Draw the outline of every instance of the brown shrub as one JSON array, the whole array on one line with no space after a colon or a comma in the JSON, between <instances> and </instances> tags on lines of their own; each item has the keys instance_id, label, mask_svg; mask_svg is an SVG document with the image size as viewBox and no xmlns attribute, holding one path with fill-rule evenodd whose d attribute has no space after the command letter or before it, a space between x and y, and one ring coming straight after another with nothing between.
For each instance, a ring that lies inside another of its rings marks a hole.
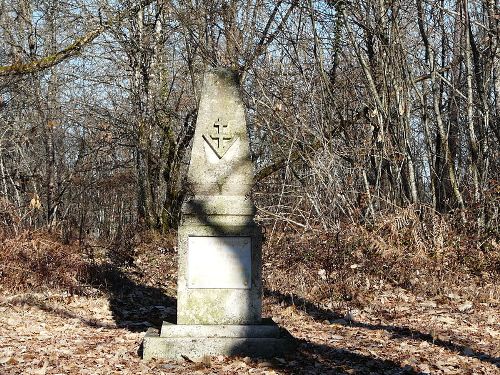
<instances>
[{"instance_id":1,"label":"brown shrub","mask_svg":"<svg viewBox=\"0 0 500 375\"><path fill-rule=\"evenodd\" d=\"M82 290L82 281L88 277L88 264L82 255L80 247L76 244L64 245L54 236L44 231L36 232L25 231L16 236L5 237L0 240L0 286L5 289L19 291L40 291L48 288L68 291L73 294Z\"/></svg>"},{"instance_id":2,"label":"brown shrub","mask_svg":"<svg viewBox=\"0 0 500 375\"><path fill-rule=\"evenodd\" d=\"M478 291L472 286L495 285L500 280L500 249L497 232L478 230L477 221L471 220L466 224L456 222L454 216L441 215L423 208L407 207L385 215L381 214L369 225L348 223L341 225L340 230L327 234L322 228L316 231L275 234L272 242L266 242L264 250L264 273L267 287L300 295L316 302L326 302L334 300L361 300L374 290L386 287L401 287L418 294L428 295L439 295L448 291L469 288Z\"/></svg>"}]
</instances>

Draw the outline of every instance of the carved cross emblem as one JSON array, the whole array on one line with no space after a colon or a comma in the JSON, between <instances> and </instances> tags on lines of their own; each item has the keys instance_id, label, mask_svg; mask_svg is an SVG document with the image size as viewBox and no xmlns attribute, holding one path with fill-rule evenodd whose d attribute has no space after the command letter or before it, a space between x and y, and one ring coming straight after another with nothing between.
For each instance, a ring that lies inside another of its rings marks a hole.
<instances>
[{"instance_id":1,"label":"carved cross emblem","mask_svg":"<svg viewBox=\"0 0 500 375\"><path fill-rule=\"evenodd\" d=\"M213 126L217 131L207 135L202 135L205 140L216 154L220 160L232 145L235 141L235 138L233 134L228 132L228 125L222 124L218 118Z\"/></svg>"}]
</instances>

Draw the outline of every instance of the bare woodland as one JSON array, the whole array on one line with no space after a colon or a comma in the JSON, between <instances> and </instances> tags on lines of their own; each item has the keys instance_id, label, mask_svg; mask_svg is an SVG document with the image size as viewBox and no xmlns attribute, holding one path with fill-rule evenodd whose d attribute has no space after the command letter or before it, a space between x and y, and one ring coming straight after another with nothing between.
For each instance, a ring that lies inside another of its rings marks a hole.
<instances>
[{"instance_id":1,"label":"bare woodland","mask_svg":"<svg viewBox=\"0 0 500 375\"><path fill-rule=\"evenodd\" d=\"M181 204L189 194L184 183L196 118L203 72L210 66L230 67L239 73L247 114L256 181L253 193L266 240L264 273L269 276L267 297L281 299L300 296L331 310L337 305L363 306L363 294L382 282L429 297L467 286L465 300L475 299L498 308L500 184L500 10L495 0L393 0L313 1L219 0L195 1L145 0L0 0L0 239L1 281L21 289L42 283L40 278L23 276L8 262L23 262L32 256L38 260L27 267L74 291L87 261L95 262L102 251L115 262L134 263L144 237L174 236ZM499 368L498 358L492 348L473 350L489 353L489 370ZM77 270L65 278L61 276L68 268L64 260L71 259ZM40 254L50 253L51 268L44 265ZM174 249L175 241L168 242L162 249Z\"/></svg>"},{"instance_id":2,"label":"bare woodland","mask_svg":"<svg viewBox=\"0 0 500 375\"><path fill-rule=\"evenodd\" d=\"M204 68L210 65L231 66L241 73L260 188L262 220L277 220L307 228L336 229L340 220L369 221L384 212L411 205L443 213L454 212L485 230L498 226L498 213L493 201L498 192L499 99L498 8L493 1L417 2L248 2L228 1L189 2L145 1L136 3L95 1L2 1L1 6L1 159L2 221L14 230L47 226L66 231L68 236L118 236L125 226L138 223L164 230L176 226L180 202L183 197L182 180L196 116L197 96Z\"/></svg>"}]
</instances>

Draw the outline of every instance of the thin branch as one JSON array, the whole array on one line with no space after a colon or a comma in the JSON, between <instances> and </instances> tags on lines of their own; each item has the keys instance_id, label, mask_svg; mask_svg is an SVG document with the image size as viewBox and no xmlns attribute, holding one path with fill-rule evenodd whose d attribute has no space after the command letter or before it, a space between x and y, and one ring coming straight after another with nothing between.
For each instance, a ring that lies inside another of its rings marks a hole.
<instances>
[{"instance_id":1,"label":"thin branch","mask_svg":"<svg viewBox=\"0 0 500 375\"><path fill-rule=\"evenodd\" d=\"M298 5L298 1L294 0L288 9L277 28L272 34L268 35L270 27L272 23L276 17L276 14L280 7L283 1L280 1L276 4L274 9L268 20L263 32L262 36L252 54L247 60L241 70L243 74L249 69L250 69L253 63L260 55L265 48L274 40L278 33L282 30L290 15L293 9Z\"/></svg>"},{"instance_id":2,"label":"thin branch","mask_svg":"<svg viewBox=\"0 0 500 375\"><path fill-rule=\"evenodd\" d=\"M76 40L75 42L54 54L42 58L28 63L20 63L4 66L0 66L0 77L5 76L14 76L35 73L52 67L71 57L79 54L84 46L88 45L96 38L106 30L120 22L130 14L136 12L141 7L145 7L154 1L152 0L148 0L142 5L124 11L114 18L106 23L91 31Z\"/></svg>"}]
</instances>

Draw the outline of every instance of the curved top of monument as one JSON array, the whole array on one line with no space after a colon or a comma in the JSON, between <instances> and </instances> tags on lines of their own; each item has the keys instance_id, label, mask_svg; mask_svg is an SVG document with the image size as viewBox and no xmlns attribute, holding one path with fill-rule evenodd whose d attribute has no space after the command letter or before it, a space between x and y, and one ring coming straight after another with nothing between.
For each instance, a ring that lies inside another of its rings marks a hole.
<instances>
[{"instance_id":1,"label":"curved top of monument","mask_svg":"<svg viewBox=\"0 0 500 375\"><path fill-rule=\"evenodd\" d=\"M245 117L245 110L240 92L237 74L227 69L217 68L208 70L205 74L201 94L188 174L188 180L193 191L195 197L210 196L244 196L249 193L253 182L253 167L250 156L249 141Z\"/></svg>"}]
</instances>

